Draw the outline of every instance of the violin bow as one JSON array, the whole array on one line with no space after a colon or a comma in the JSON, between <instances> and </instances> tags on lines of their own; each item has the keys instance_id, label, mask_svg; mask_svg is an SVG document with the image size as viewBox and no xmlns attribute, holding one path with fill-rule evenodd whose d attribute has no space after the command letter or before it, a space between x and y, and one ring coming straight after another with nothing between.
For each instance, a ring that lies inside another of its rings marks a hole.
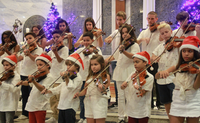
<instances>
[{"instance_id":1,"label":"violin bow","mask_svg":"<svg viewBox=\"0 0 200 123\"><path fill-rule=\"evenodd\" d=\"M98 22L102 16L102 14L101 14L96 22L96 23L91 31L92 32L95 28Z\"/></svg>"}]
</instances>

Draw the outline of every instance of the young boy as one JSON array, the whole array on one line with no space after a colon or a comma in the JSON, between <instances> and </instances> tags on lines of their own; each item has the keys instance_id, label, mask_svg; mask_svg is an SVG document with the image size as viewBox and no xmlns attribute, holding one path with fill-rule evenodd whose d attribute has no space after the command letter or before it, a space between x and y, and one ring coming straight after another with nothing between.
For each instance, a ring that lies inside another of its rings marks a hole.
<instances>
[{"instance_id":1,"label":"young boy","mask_svg":"<svg viewBox=\"0 0 200 123\"><path fill-rule=\"evenodd\" d=\"M4 73L0 80L0 116L0 122L3 123L11 123L15 122L13 120L15 112L16 110L17 112L18 103L20 95L20 88L22 87L14 87L20 80L20 76L16 71L15 73L15 68L17 64L17 59L15 55L11 55L2 59L2 63L4 67L4 71L6 71L5 76L9 75L11 76L5 77L5 80L2 80L3 77L4 79Z\"/></svg>"},{"instance_id":2,"label":"young boy","mask_svg":"<svg viewBox=\"0 0 200 123\"><path fill-rule=\"evenodd\" d=\"M57 79L60 75L61 70L62 71L64 71L68 68L65 65L65 59L69 56L69 52L68 47L64 46L63 41L64 37L60 36L62 35L62 31L60 30L55 30L52 32L53 38L53 40L55 44L50 48L52 49L49 53L48 51L48 55L52 58L52 66L50 72L51 73L53 77L53 81L52 82ZM56 122L58 119L58 112L59 112L57 108L59 99L59 95L55 95L50 98L50 105L53 112L52 117L45 122L49 123L52 122ZM54 87L58 86L61 82L62 84L62 78L61 78L52 86Z\"/></svg>"},{"instance_id":3,"label":"young boy","mask_svg":"<svg viewBox=\"0 0 200 123\"><path fill-rule=\"evenodd\" d=\"M134 78L137 80L130 80L132 79L139 73L143 71L146 68L147 64L150 64L150 56L146 51L142 51L142 52L137 53L134 55L133 56L134 68L135 66L136 71L132 72L125 82L124 81L120 88L125 89L128 86L128 90L129 94L127 97L126 112L126 113L128 116L128 123L147 123L151 113L151 98L152 94L151 93L153 86L154 77L146 70L146 71L145 81L147 82L142 85L142 81L144 81L145 80L140 80L140 86L138 83L137 78ZM128 85L128 81L129 83L129 87Z\"/></svg>"},{"instance_id":4,"label":"young boy","mask_svg":"<svg viewBox=\"0 0 200 123\"><path fill-rule=\"evenodd\" d=\"M170 120L169 112L172 100L172 92L174 88L173 80L174 76L173 74L166 79L158 79L157 81L158 85L157 85L159 93L160 98L160 102L164 105L169 118ZM172 66L177 64L179 56L178 49L179 48L174 48L170 50L168 50L166 51L157 62L158 62L158 71L162 71L167 69ZM170 42L171 38L172 31L170 25L165 23L158 26L158 29L160 33L161 37L165 42L164 42L156 47L152 54L152 60L154 61L164 50L167 45L168 42ZM157 72L156 76L158 74Z\"/></svg>"},{"instance_id":5,"label":"young boy","mask_svg":"<svg viewBox=\"0 0 200 123\"><path fill-rule=\"evenodd\" d=\"M21 65L21 70L20 74L21 78L22 81L27 79L30 74L34 73L37 69L37 67L35 63L35 58L41 54L42 54L43 50L43 49L37 46L35 38L37 37L35 33L27 33L26 32L25 37L28 45L34 46L27 49L25 49L23 53L18 57L19 62L20 61L22 60ZM22 96L22 115L19 116L15 121L23 120L28 118L28 112L26 111L25 110L26 105L31 89L29 86L23 86L23 84L21 88Z\"/></svg>"},{"instance_id":6,"label":"young boy","mask_svg":"<svg viewBox=\"0 0 200 123\"><path fill-rule=\"evenodd\" d=\"M90 60L91 57L96 53L100 55L102 55L102 53L100 49L100 48L97 47L97 49L98 51L94 53L93 51L93 47L92 49L90 46L88 50L92 52L92 53L88 55L89 54L85 54L82 52L83 50L84 49L94 41L93 38L93 33L91 32L87 32L83 34L83 43L84 47L80 48L76 51L74 52L77 53L78 53L83 61L84 65L84 70L81 69L80 72L79 72L82 78L83 83L82 84L81 91L84 88L85 82L88 75L89 66ZM83 101L85 96L78 97L80 98L80 106L81 110L80 114L82 117L85 117L84 112L84 105ZM82 120L81 118L79 123L86 122L86 119L84 118Z\"/></svg>"},{"instance_id":7,"label":"young boy","mask_svg":"<svg viewBox=\"0 0 200 123\"><path fill-rule=\"evenodd\" d=\"M82 69L84 68L82 59L80 58L79 54L75 53L74 53L67 58L66 63L67 67L67 71L62 72L61 74L64 78L64 81L66 82L63 82L58 86L54 88L50 89L46 91L46 88L42 93L46 92L44 93L51 93L46 96L50 96L60 94L60 100L58 105L59 113L58 123L75 123L76 119L75 116L79 106L79 102L80 102L78 98L74 99L73 100L73 95L78 92L80 91L82 83L82 79L79 73L78 73L80 68ZM69 74L71 75L68 75Z\"/></svg>"},{"instance_id":8,"label":"young boy","mask_svg":"<svg viewBox=\"0 0 200 123\"><path fill-rule=\"evenodd\" d=\"M47 110L49 106L48 103L48 98L44 97L40 92L46 88L48 88L51 83L53 79L50 73L51 63L52 65L52 60L50 56L43 54L39 55L41 56L36 57L35 61L37 65L37 70L39 73L35 75L29 75L28 77L28 81L21 81L16 85L20 85L29 86L33 87L30 93L27 104L26 105L25 110L29 111L29 123L45 123L46 110Z\"/></svg>"},{"instance_id":9,"label":"young boy","mask_svg":"<svg viewBox=\"0 0 200 123\"><path fill-rule=\"evenodd\" d=\"M111 43L111 48L112 48L112 55L118 46L119 46L119 43L120 43L120 37L121 37L120 32L118 33L118 29L115 30L110 36L107 37L105 40L106 43ZM121 27L125 22L126 21L126 13L122 11L120 11L117 13L117 15L116 15L116 23L118 25L118 27ZM116 102L114 103L110 106L109 107L114 107L114 105L118 105L118 91L117 91L117 85L116 85L116 81L115 80L112 80L114 82L114 85L115 85L115 96L116 96ZM112 74L116 66L117 60L113 60L113 61L111 61ZM119 52L118 51L116 51L115 56L116 56L116 59L118 58ZM114 38L115 35L117 36ZM116 35L117 32L118 34ZM113 38L114 38L114 39Z\"/></svg>"}]
</instances>

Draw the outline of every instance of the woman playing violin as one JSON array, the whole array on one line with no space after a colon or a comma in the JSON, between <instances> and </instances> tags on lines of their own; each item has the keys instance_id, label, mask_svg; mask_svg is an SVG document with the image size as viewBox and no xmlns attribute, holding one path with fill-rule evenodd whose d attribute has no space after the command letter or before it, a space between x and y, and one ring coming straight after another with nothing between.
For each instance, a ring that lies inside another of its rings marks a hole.
<instances>
[{"instance_id":1,"label":"woman playing violin","mask_svg":"<svg viewBox=\"0 0 200 123\"><path fill-rule=\"evenodd\" d=\"M198 68L197 68L195 73L191 73L189 68L193 66L187 66L189 67L188 71L184 69L182 69L182 64L184 64L189 63L198 59L200 59L199 52L198 43L199 45L200 41L197 36L189 36L184 39L184 40L181 47L180 48L180 53L179 60L176 66L173 66L164 71L160 71L155 75L156 79L163 78L169 78L169 73L176 71L176 70L179 71L176 75L174 80L173 81L175 85L175 89L173 91L173 103L172 101L169 115L170 113L170 123L183 123L186 117L186 119L187 123L198 123L200 114L200 105L199 100L200 94L199 90L200 84L200 73ZM198 61L197 63L194 63L199 65Z\"/></svg>"},{"instance_id":2,"label":"woman playing violin","mask_svg":"<svg viewBox=\"0 0 200 123\"><path fill-rule=\"evenodd\" d=\"M101 36L103 33L101 29L97 29L95 26L95 23L93 19L91 18L87 18L84 23L84 31L83 33L90 31L92 31L93 35L94 35L93 40L94 38L94 42L91 44L94 45L96 47L102 47L103 45L103 43L102 36ZM75 48L79 47L79 45L83 45L83 35L81 35L81 36L75 44L74 43ZM97 40L95 39L98 38Z\"/></svg>"},{"instance_id":3,"label":"woman playing violin","mask_svg":"<svg viewBox=\"0 0 200 123\"><path fill-rule=\"evenodd\" d=\"M126 108L126 113L128 116L128 123L136 123L138 122L147 123L151 113L151 92L153 87L154 77L146 70L145 69L148 64L150 64L150 58L149 54L145 51L137 53L134 56L133 54L133 59L135 70L135 71L130 74L126 81L124 81L122 85L120 85L122 89L128 88L126 90L128 91ZM128 84L129 82L129 86Z\"/></svg>"}]
</instances>

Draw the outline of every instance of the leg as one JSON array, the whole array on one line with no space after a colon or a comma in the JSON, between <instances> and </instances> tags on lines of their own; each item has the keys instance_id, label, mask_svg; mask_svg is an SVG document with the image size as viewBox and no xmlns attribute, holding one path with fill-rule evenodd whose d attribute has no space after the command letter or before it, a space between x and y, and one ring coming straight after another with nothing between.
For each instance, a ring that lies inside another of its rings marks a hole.
<instances>
[{"instance_id":1,"label":"leg","mask_svg":"<svg viewBox=\"0 0 200 123\"><path fill-rule=\"evenodd\" d=\"M169 104L164 104L166 112L169 118L170 121L170 119L171 115L169 115L171 104L172 103L167 103Z\"/></svg>"},{"instance_id":2,"label":"leg","mask_svg":"<svg viewBox=\"0 0 200 123\"><path fill-rule=\"evenodd\" d=\"M182 117L171 116L170 119L171 117L170 122L171 123L184 123L184 119L186 118Z\"/></svg>"},{"instance_id":3,"label":"leg","mask_svg":"<svg viewBox=\"0 0 200 123\"><path fill-rule=\"evenodd\" d=\"M124 120L124 116L125 117L124 115L125 111L125 90L123 90L120 88L122 83L124 82L122 81L117 81L118 96L118 110L119 120Z\"/></svg>"},{"instance_id":4,"label":"leg","mask_svg":"<svg viewBox=\"0 0 200 123\"><path fill-rule=\"evenodd\" d=\"M7 112L5 113L6 119L6 123L14 123L14 119L15 111L9 111L11 112Z\"/></svg>"},{"instance_id":5,"label":"leg","mask_svg":"<svg viewBox=\"0 0 200 123\"><path fill-rule=\"evenodd\" d=\"M35 112L29 112L29 123L37 123L36 119Z\"/></svg>"},{"instance_id":6,"label":"leg","mask_svg":"<svg viewBox=\"0 0 200 123\"><path fill-rule=\"evenodd\" d=\"M81 96L80 98L79 96L80 102L80 109L81 109L80 113L80 117L81 119L85 119L85 114L84 101L85 96ZM84 88L85 82L84 80L81 88L81 90Z\"/></svg>"},{"instance_id":7,"label":"leg","mask_svg":"<svg viewBox=\"0 0 200 123\"><path fill-rule=\"evenodd\" d=\"M45 123L46 111L36 111L35 114L37 123Z\"/></svg>"},{"instance_id":8,"label":"leg","mask_svg":"<svg viewBox=\"0 0 200 123\"><path fill-rule=\"evenodd\" d=\"M112 79L112 80L114 83L115 89L116 103L117 105L118 103L118 93L116 81ZM112 75L113 77L113 72L116 66L117 61L112 61L111 64L112 71Z\"/></svg>"},{"instance_id":9,"label":"leg","mask_svg":"<svg viewBox=\"0 0 200 123\"><path fill-rule=\"evenodd\" d=\"M94 123L105 123L106 118L105 120L105 118L100 118L102 119L95 119L96 122Z\"/></svg>"},{"instance_id":10,"label":"leg","mask_svg":"<svg viewBox=\"0 0 200 123\"><path fill-rule=\"evenodd\" d=\"M64 113L65 123L75 123L76 121L76 117L75 119L76 112L72 109L66 109L68 110L64 110ZM63 123L64 123L64 122L63 121Z\"/></svg>"},{"instance_id":11,"label":"leg","mask_svg":"<svg viewBox=\"0 0 200 123\"><path fill-rule=\"evenodd\" d=\"M136 118L128 117L128 123L138 123L137 119Z\"/></svg>"},{"instance_id":12,"label":"leg","mask_svg":"<svg viewBox=\"0 0 200 123\"><path fill-rule=\"evenodd\" d=\"M63 115L64 115L64 111L63 110L59 110L58 123L65 123L65 119Z\"/></svg>"},{"instance_id":13,"label":"leg","mask_svg":"<svg viewBox=\"0 0 200 123\"><path fill-rule=\"evenodd\" d=\"M87 123L96 123L94 119L92 118L87 118Z\"/></svg>"},{"instance_id":14,"label":"leg","mask_svg":"<svg viewBox=\"0 0 200 123\"><path fill-rule=\"evenodd\" d=\"M145 117L145 118L138 119L138 123L148 123L149 117Z\"/></svg>"},{"instance_id":15,"label":"leg","mask_svg":"<svg viewBox=\"0 0 200 123\"><path fill-rule=\"evenodd\" d=\"M199 117L196 117L192 118L186 118L186 122L189 123L199 123Z\"/></svg>"},{"instance_id":16,"label":"leg","mask_svg":"<svg viewBox=\"0 0 200 123\"><path fill-rule=\"evenodd\" d=\"M5 112L0 112L0 123L6 123Z\"/></svg>"}]
</instances>

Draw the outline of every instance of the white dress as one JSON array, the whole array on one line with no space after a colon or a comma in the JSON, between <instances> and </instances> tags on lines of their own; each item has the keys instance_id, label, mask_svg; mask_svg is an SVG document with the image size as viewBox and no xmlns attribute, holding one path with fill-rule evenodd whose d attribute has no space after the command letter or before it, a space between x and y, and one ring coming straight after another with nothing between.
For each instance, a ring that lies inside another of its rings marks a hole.
<instances>
[{"instance_id":1,"label":"white dress","mask_svg":"<svg viewBox=\"0 0 200 123\"><path fill-rule=\"evenodd\" d=\"M176 77L174 80L175 88L173 92L173 97L170 111L170 115L180 117L199 117L200 115L200 91L199 89L195 90L193 87L194 82L196 77L196 74L191 74L187 72L183 73L178 73L177 72Z\"/></svg>"}]
</instances>

